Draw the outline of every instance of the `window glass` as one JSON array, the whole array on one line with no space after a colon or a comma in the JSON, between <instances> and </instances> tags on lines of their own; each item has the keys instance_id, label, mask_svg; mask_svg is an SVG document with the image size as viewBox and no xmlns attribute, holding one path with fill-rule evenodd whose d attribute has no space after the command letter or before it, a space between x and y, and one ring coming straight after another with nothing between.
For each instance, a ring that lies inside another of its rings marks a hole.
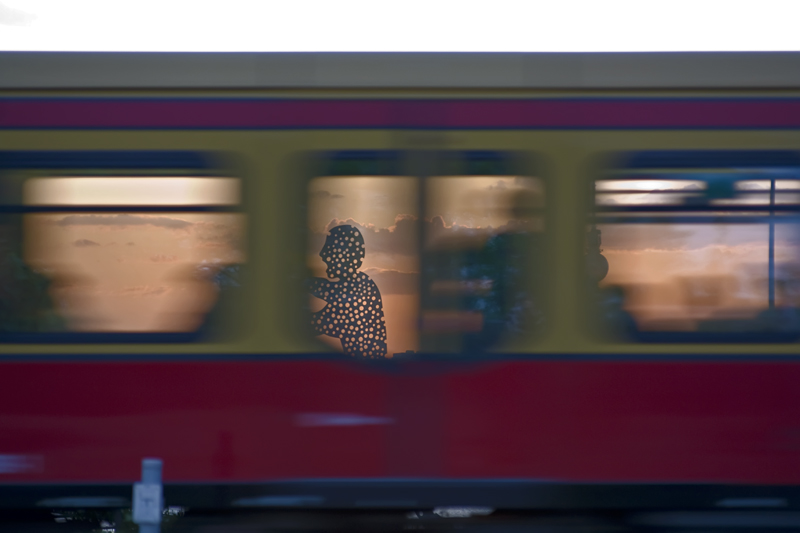
<instances>
[{"instance_id":1,"label":"window glass","mask_svg":"<svg viewBox=\"0 0 800 533\"><path fill-rule=\"evenodd\" d=\"M760 166L739 168L639 169L614 171L595 183L596 217L587 229L586 257L598 325L603 333L643 340L776 340L794 338L800 331L800 247L800 227L797 211L800 206L800 185L798 169Z\"/></svg>"},{"instance_id":2,"label":"window glass","mask_svg":"<svg viewBox=\"0 0 800 533\"><path fill-rule=\"evenodd\" d=\"M455 175L420 178L399 176L329 176L312 179L308 188L310 233L308 255L311 322L314 334L327 344L354 357L389 358L413 352L479 352L490 350L503 340L532 329L542 321L541 306L536 297L536 269L539 263L540 236L544 227L542 182L536 178L507 175Z\"/></svg>"},{"instance_id":3,"label":"window glass","mask_svg":"<svg viewBox=\"0 0 800 533\"><path fill-rule=\"evenodd\" d=\"M22 203L28 206L21 215L7 215L4 227L2 280L6 294L0 328L5 332L126 332L147 333L190 332L199 329L222 296L238 286L238 271L244 260L244 214L229 212L193 212L185 206L232 205L238 201L238 180L226 178L118 177L47 177L27 179ZM183 206L180 212L170 211L170 206Z\"/></svg>"},{"instance_id":4,"label":"window glass","mask_svg":"<svg viewBox=\"0 0 800 533\"><path fill-rule=\"evenodd\" d=\"M531 328L542 319L541 308L535 297L532 281L536 276L535 257L540 246L539 235L543 229L543 187L538 179L528 177L479 175L434 177L427 180L425 203L426 210L423 282L423 304L422 329L425 349L439 351L484 351L505 337L522 333L525 327Z\"/></svg>"}]
</instances>

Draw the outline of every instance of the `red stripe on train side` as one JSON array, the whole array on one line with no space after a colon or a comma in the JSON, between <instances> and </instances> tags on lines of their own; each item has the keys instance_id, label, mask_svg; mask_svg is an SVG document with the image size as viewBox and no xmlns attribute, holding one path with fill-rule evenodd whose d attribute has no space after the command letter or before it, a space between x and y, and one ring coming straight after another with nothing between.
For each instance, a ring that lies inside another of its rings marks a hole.
<instances>
[{"instance_id":1,"label":"red stripe on train side","mask_svg":"<svg viewBox=\"0 0 800 533\"><path fill-rule=\"evenodd\" d=\"M23 128L230 128L460 128L774 128L800 128L800 99L744 99L529 99L491 100L370 100L180 99L62 99L0 98L0 128L10 129Z\"/></svg>"}]
</instances>

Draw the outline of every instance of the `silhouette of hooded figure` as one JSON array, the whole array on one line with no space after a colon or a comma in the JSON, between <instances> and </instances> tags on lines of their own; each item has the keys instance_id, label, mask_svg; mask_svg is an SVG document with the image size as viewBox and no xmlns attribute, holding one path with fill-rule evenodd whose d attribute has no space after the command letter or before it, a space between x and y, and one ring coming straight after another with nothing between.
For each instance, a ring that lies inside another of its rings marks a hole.
<instances>
[{"instance_id":1,"label":"silhouette of hooded figure","mask_svg":"<svg viewBox=\"0 0 800 533\"><path fill-rule=\"evenodd\" d=\"M376 285L367 274L358 271L362 264L365 253L364 239L358 229L349 225L340 225L331 229L324 246L319 255L327 266L326 273L329 279L315 278L310 281L310 291L312 295L326 301L327 305L320 311L313 314L312 324L317 334L339 338L344 352L349 355L367 358L382 358L387 355L386 333L381 295Z\"/></svg>"}]
</instances>

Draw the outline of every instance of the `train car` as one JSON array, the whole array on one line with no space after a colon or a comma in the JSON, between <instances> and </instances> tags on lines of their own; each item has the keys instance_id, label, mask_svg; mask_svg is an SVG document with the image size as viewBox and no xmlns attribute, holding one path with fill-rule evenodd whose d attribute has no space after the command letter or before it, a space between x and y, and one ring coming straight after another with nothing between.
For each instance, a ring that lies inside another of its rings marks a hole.
<instances>
[{"instance_id":1,"label":"train car","mask_svg":"<svg viewBox=\"0 0 800 533\"><path fill-rule=\"evenodd\" d=\"M142 54L2 53L0 64L0 505L4 513L128 508L143 457L163 460L164 503L192 514L290 513L294 516L392 516L396 527L413 528L425 517L509 516L533 518L591 516L623 527L799 526L800 490L800 217L800 55L794 53L666 54Z\"/></svg>"}]
</instances>

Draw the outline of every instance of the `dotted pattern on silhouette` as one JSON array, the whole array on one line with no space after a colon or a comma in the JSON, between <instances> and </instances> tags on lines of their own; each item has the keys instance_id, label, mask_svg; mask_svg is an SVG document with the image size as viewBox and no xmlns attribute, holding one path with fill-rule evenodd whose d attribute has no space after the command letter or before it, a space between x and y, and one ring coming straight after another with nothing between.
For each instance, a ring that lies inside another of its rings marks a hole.
<instances>
[{"instance_id":1,"label":"dotted pattern on silhouette","mask_svg":"<svg viewBox=\"0 0 800 533\"><path fill-rule=\"evenodd\" d=\"M387 352L385 323L381 296L377 286L369 276L359 271L365 256L365 247L363 237L357 228L349 225L341 225L331 229L324 246L319 255L326 264L326 273L329 279L315 278L309 282L311 295L326 301L327 305L320 311L313 314L312 324L317 334L323 334L341 339L343 351L348 355L369 358L384 358Z\"/></svg>"}]
</instances>

